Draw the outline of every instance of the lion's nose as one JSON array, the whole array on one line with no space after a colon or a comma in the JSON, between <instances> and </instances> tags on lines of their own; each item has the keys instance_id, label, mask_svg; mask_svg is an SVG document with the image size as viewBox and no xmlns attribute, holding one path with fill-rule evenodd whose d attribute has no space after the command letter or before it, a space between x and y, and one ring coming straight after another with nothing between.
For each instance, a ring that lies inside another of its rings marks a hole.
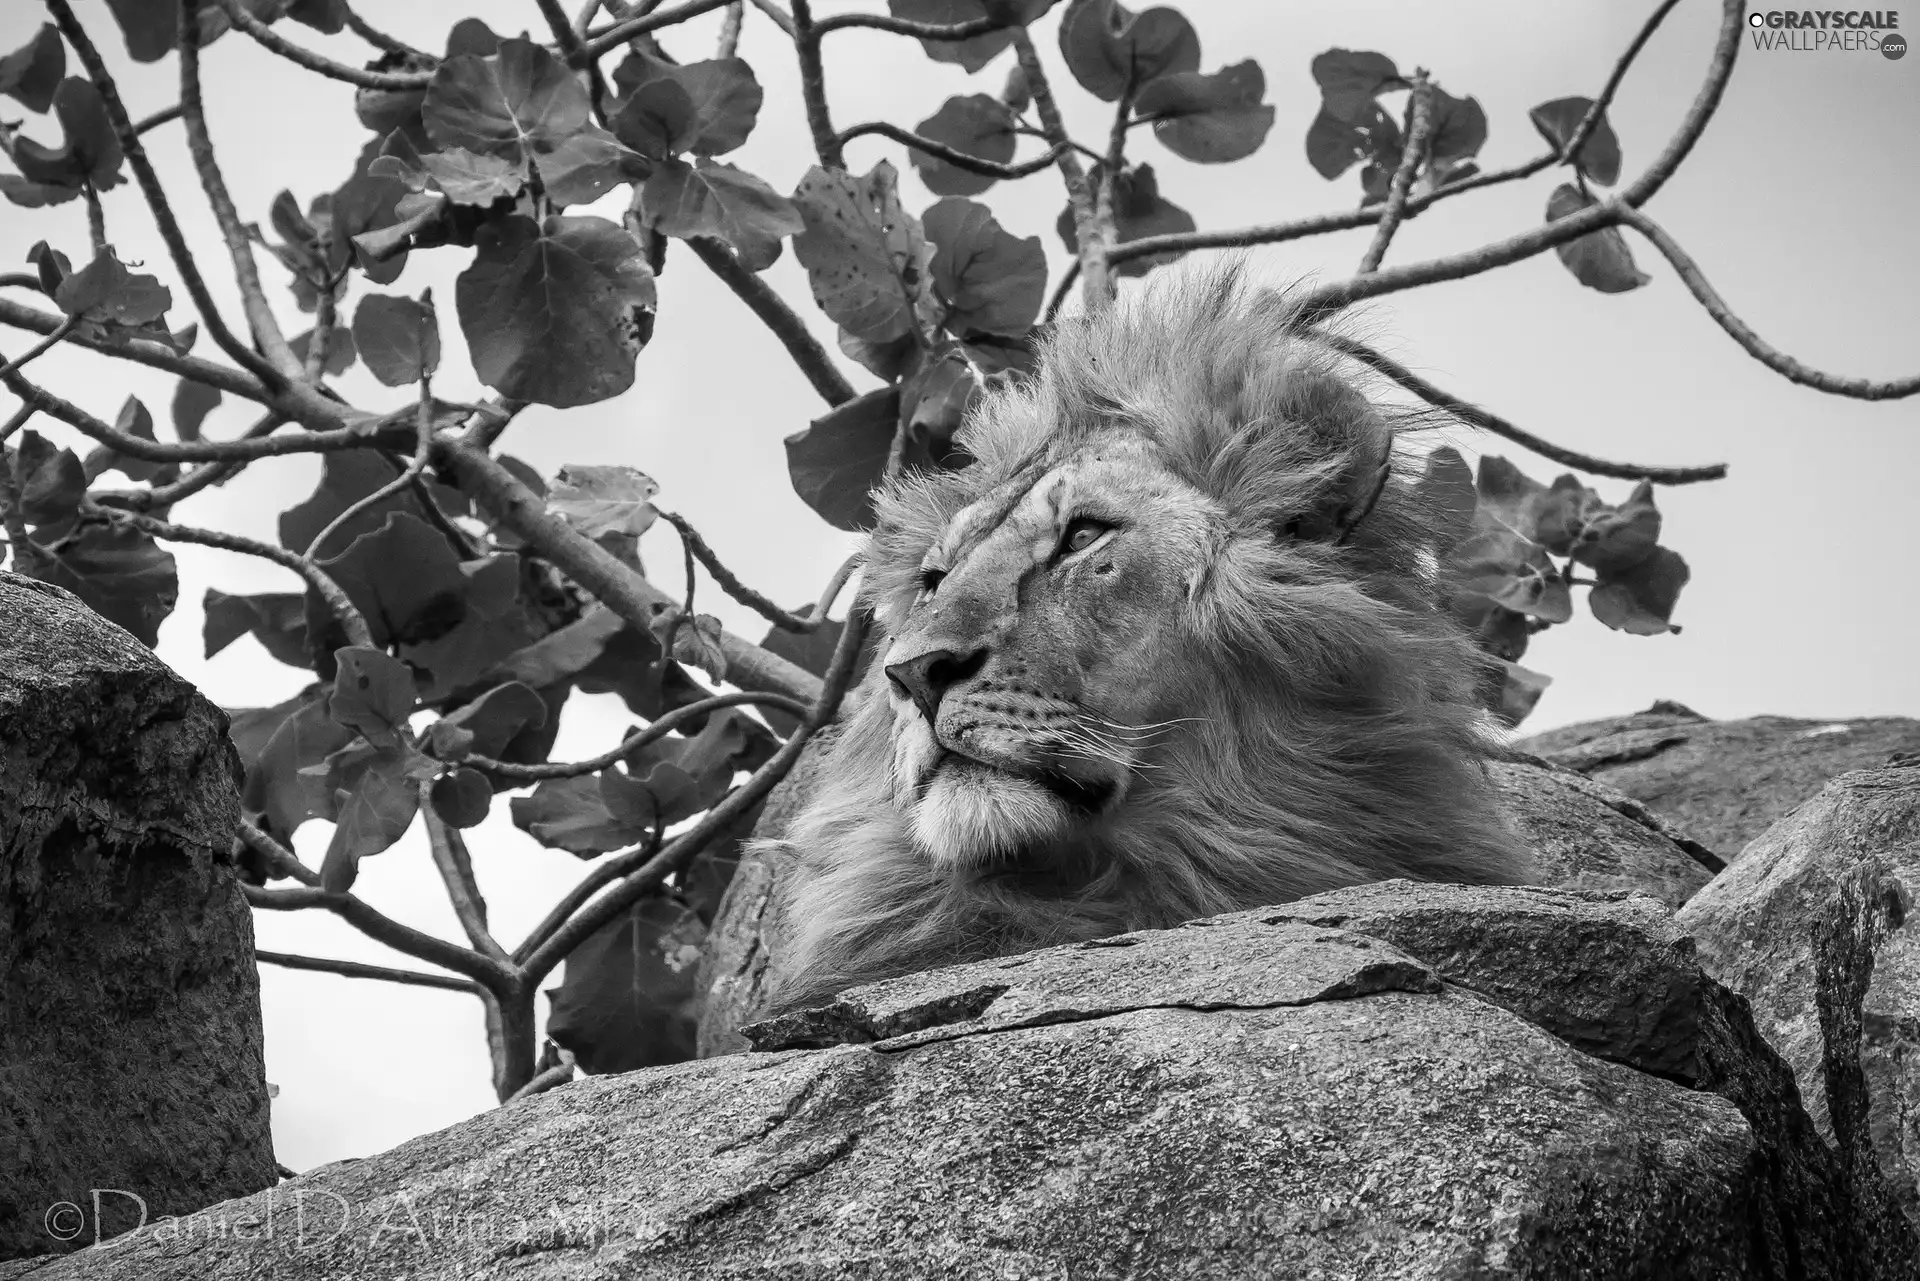
<instances>
[{"instance_id":1,"label":"lion's nose","mask_svg":"<svg viewBox=\"0 0 1920 1281\"><path fill-rule=\"evenodd\" d=\"M915 703L930 724L934 723L941 698L948 689L980 671L986 660L987 651L983 648L964 655L945 649L933 650L886 667L885 673L895 689Z\"/></svg>"}]
</instances>

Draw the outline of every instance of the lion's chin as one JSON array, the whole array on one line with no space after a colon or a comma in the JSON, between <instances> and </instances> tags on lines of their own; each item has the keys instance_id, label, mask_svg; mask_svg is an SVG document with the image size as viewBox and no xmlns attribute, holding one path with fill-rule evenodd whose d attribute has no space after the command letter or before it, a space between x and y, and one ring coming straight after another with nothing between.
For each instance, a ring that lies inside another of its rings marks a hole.
<instances>
[{"instance_id":1,"label":"lion's chin","mask_svg":"<svg viewBox=\"0 0 1920 1281\"><path fill-rule=\"evenodd\" d=\"M915 805L912 826L914 841L937 865L969 867L1009 858L1067 835L1076 817L1073 804L1042 783L957 756L948 756L940 763Z\"/></svg>"}]
</instances>

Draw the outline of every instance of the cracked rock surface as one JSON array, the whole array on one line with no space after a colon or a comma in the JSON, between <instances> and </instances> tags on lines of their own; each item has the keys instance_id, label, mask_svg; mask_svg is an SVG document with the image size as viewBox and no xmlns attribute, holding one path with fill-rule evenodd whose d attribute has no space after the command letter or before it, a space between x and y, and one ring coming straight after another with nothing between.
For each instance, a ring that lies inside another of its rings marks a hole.
<instances>
[{"instance_id":1,"label":"cracked rock surface","mask_svg":"<svg viewBox=\"0 0 1920 1281\"><path fill-rule=\"evenodd\" d=\"M851 990L823 1011L756 1028L770 1049L577 1082L362 1161L327 1167L181 1224L48 1264L32 1281L93 1279L784 1278L1911 1278L1916 1258L1907 1227L1859 1220L1843 1172L1798 1105L1788 1069L1756 1036L1742 1004L1705 977L1655 901L1629 895L1388 883L1189 925L967 965Z\"/></svg>"},{"instance_id":2,"label":"cracked rock surface","mask_svg":"<svg viewBox=\"0 0 1920 1281\"><path fill-rule=\"evenodd\" d=\"M274 1182L251 919L230 863L231 836L239 813L238 764L223 715L139 643L58 588L0 572L0 1259L71 1248L94 1238L96 1189L108 1234L138 1221L132 1194L145 1200L150 1215L183 1214Z\"/></svg>"}]
</instances>

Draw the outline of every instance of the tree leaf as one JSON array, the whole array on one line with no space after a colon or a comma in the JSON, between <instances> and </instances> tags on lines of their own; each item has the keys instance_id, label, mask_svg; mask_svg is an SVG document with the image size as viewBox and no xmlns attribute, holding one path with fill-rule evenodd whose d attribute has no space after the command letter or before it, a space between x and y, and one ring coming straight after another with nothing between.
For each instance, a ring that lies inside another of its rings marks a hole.
<instances>
[{"instance_id":1,"label":"tree leaf","mask_svg":"<svg viewBox=\"0 0 1920 1281\"><path fill-rule=\"evenodd\" d=\"M170 291L153 276L128 272L110 247L98 254L84 269L64 277L54 294L54 301L65 314L126 327L138 327L159 320L171 305Z\"/></svg>"},{"instance_id":2,"label":"tree leaf","mask_svg":"<svg viewBox=\"0 0 1920 1281\"><path fill-rule=\"evenodd\" d=\"M935 355L917 362L914 372L901 383L901 419L908 436L908 447L902 456L905 466L932 469L944 466L953 449L951 442L981 385L961 346L950 343Z\"/></svg>"},{"instance_id":3,"label":"tree leaf","mask_svg":"<svg viewBox=\"0 0 1920 1281\"><path fill-rule=\"evenodd\" d=\"M1556 246L1558 256L1580 283L1604 293L1626 292L1648 283L1651 278L1638 270L1623 234L1618 227L1607 227ZM1562 183L1551 195L1546 209L1549 223L1574 214L1599 202L1570 185Z\"/></svg>"},{"instance_id":4,"label":"tree leaf","mask_svg":"<svg viewBox=\"0 0 1920 1281\"><path fill-rule=\"evenodd\" d=\"M680 620L671 627L671 654L676 661L702 670L717 682L726 680L728 667L722 640L722 628L719 618L705 614L696 614L693 618ZM674 617L673 611L668 611L653 620L657 640L666 624Z\"/></svg>"},{"instance_id":5,"label":"tree leaf","mask_svg":"<svg viewBox=\"0 0 1920 1281\"><path fill-rule=\"evenodd\" d=\"M1136 15L1113 0L1071 0L1062 18L1059 39L1061 51L1070 71L1081 86L1105 102L1115 102L1131 87L1136 92L1160 76L1197 70L1201 59L1198 35L1184 16L1170 8L1152 8Z\"/></svg>"},{"instance_id":6,"label":"tree leaf","mask_svg":"<svg viewBox=\"0 0 1920 1281\"><path fill-rule=\"evenodd\" d=\"M838 645L845 621L831 618L811 632L796 633L772 626L759 643L760 648L785 659L824 679ZM778 708L764 707L757 710L777 734L788 736L798 727L798 720ZM864 639L855 661L853 683L857 684L871 661L876 643L876 633L871 629ZM811 602L792 611L804 617L811 615L814 606Z\"/></svg>"},{"instance_id":7,"label":"tree leaf","mask_svg":"<svg viewBox=\"0 0 1920 1281\"><path fill-rule=\"evenodd\" d=\"M18 49L0 58L0 92L14 98L28 109L37 113L47 111L64 76L66 66L65 47L55 26L49 23L41 26L33 39Z\"/></svg>"},{"instance_id":8,"label":"tree leaf","mask_svg":"<svg viewBox=\"0 0 1920 1281\"><path fill-rule=\"evenodd\" d=\"M924 213L925 234L935 247L929 266L936 289L947 305L944 323L952 333L986 332L1017 336L1024 334L1038 316L1045 299L1046 255L1038 236L1019 239L1002 229L986 206L959 197L938 201Z\"/></svg>"},{"instance_id":9,"label":"tree leaf","mask_svg":"<svg viewBox=\"0 0 1920 1281\"><path fill-rule=\"evenodd\" d=\"M870 526L875 516L870 492L883 476L900 416L900 389L889 385L864 394L833 409L785 440L790 479L798 496L835 528L852 531Z\"/></svg>"},{"instance_id":10,"label":"tree leaf","mask_svg":"<svg viewBox=\"0 0 1920 1281\"><path fill-rule=\"evenodd\" d=\"M1433 85L1430 111L1434 114L1429 144L1429 164L1441 166L1464 160L1477 154L1486 141L1488 129L1486 116L1482 107L1474 97L1456 98Z\"/></svg>"},{"instance_id":11,"label":"tree leaf","mask_svg":"<svg viewBox=\"0 0 1920 1281\"><path fill-rule=\"evenodd\" d=\"M646 825L615 817L603 798L599 777L589 775L541 781L530 796L513 798L509 804L512 822L545 846L561 849L580 857L589 858L631 847L648 837Z\"/></svg>"},{"instance_id":12,"label":"tree leaf","mask_svg":"<svg viewBox=\"0 0 1920 1281\"><path fill-rule=\"evenodd\" d=\"M640 192L646 222L659 232L684 239L698 236L717 239L743 252L765 253L765 246L802 231L806 226L795 204L772 189L764 181L729 164L702 158L691 164L676 159L658 162Z\"/></svg>"},{"instance_id":13,"label":"tree leaf","mask_svg":"<svg viewBox=\"0 0 1920 1281\"><path fill-rule=\"evenodd\" d=\"M13 136L8 152L26 183L71 193L37 201L15 200L19 203L56 203L78 193L82 185L92 185L97 191L112 188L121 182L122 149L97 88L87 78L67 77L52 92L51 107L65 138L59 146L47 147L21 135Z\"/></svg>"},{"instance_id":14,"label":"tree leaf","mask_svg":"<svg viewBox=\"0 0 1920 1281\"><path fill-rule=\"evenodd\" d=\"M949 97L937 112L916 126L915 133L985 161L1003 164L1011 162L1017 148L1014 114L1006 105L988 94ZM985 192L999 180L989 175L974 173L918 149L909 149L909 159L930 191L943 196L970 196Z\"/></svg>"},{"instance_id":15,"label":"tree leaf","mask_svg":"<svg viewBox=\"0 0 1920 1281\"><path fill-rule=\"evenodd\" d=\"M1336 179L1356 163L1365 162L1381 177L1367 188L1370 194L1377 189L1384 198L1385 177L1399 166L1402 143L1398 126L1380 106L1369 98L1357 121L1345 120L1324 104L1311 124L1306 137L1307 158L1314 169L1326 180Z\"/></svg>"},{"instance_id":16,"label":"tree leaf","mask_svg":"<svg viewBox=\"0 0 1920 1281\"><path fill-rule=\"evenodd\" d=\"M1479 528L1505 528L1531 541L1540 541L1542 536L1541 522L1546 509L1556 501L1549 489L1528 477L1506 458L1495 455L1484 455L1481 459L1476 487L1477 503L1475 524Z\"/></svg>"},{"instance_id":17,"label":"tree leaf","mask_svg":"<svg viewBox=\"0 0 1920 1281\"><path fill-rule=\"evenodd\" d=\"M1589 592L1589 605L1595 617L1608 627L1638 635L1655 635L1670 631L1677 634L1681 629L1669 621L1681 591L1691 576L1686 560L1671 549L1655 546L1644 559L1621 571L1600 573L1599 584Z\"/></svg>"},{"instance_id":18,"label":"tree leaf","mask_svg":"<svg viewBox=\"0 0 1920 1281\"><path fill-rule=\"evenodd\" d=\"M321 779L301 771L317 766L354 740L354 733L328 715L325 688L316 685L278 706L251 713L233 712L235 741L240 742L241 717L248 716L250 732L268 731L257 759L245 760L246 776L242 791L242 808L271 835L286 842L306 819L318 814L322 806Z\"/></svg>"},{"instance_id":19,"label":"tree leaf","mask_svg":"<svg viewBox=\"0 0 1920 1281\"><path fill-rule=\"evenodd\" d=\"M498 554L460 562L459 571L466 581L464 613L457 625L440 637L401 645L401 657L425 676L422 701L437 701L487 683L486 676L501 660L532 643L547 627L522 596L522 580L527 570L520 557L510 554Z\"/></svg>"},{"instance_id":20,"label":"tree leaf","mask_svg":"<svg viewBox=\"0 0 1920 1281\"><path fill-rule=\"evenodd\" d=\"M64 539L53 553L43 550L32 576L71 591L98 614L126 630L150 648L157 644L157 629L178 602L178 580L175 558L147 535L127 526L88 524Z\"/></svg>"},{"instance_id":21,"label":"tree leaf","mask_svg":"<svg viewBox=\"0 0 1920 1281\"><path fill-rule=\"evenodd\" d=\"M1114 201L1118 243L1159 235L1195 231L1196 224L1190 213L1160 196L1154 171L1150 165L1142 164L1123 171L1115 187ZM1124 261L1114 267L1115 273L1122 276L1138 276L1183 257L1185 250L1149 255ZM1077 241L1072 210L1070 204L1057 219L1056 228L1070 251L1077 254Z\"/></svg>"},{"instance_id":22,"label":"tree leaf","mask_svg":"<svg viewBox=\"0 0 1920 1281\"><path fill-rule=\"evenodd\" d=\"M179 0L108 0L108 7L122 29L129 55L137 62L155 62L174 49L177 38Z\"/></svg>"},{"instance_id":23,"label":"tree leaf","mask_svg":"<svg viewBox=\"0 0 1920 1281\"><path fill-rule=\"evenodd\" d=\"M695 910L670 897L654 896L641 899L632 910L595 932L567 957L561 983L547 992L552 1004L546 1034L573 1055L581 1069L590 1073L622 1072L688 1060L695 1055L698 1010L695 977L706 930Z\"/></svg>"},{"instance_id":24,"label":"tree leaf","mask_svg":"<svg viewBox=\"0 0 1920 1281\"><path fill-rule=\"evenodd\" d=\"M440 341L435 312L429 302L376 294L363 298L358 305L351 330L358 352L376 378L389 387L399 387L416 383L436 370L440 359Z\"/></svg>"},{"instance_id":25,"label":"tree leaf","mask_svg":"<svg viewBox=\"0 0 1920 1281\"><path fill-rule=\"evenodd\" d=\"M794 196L806 228L794 238L795 252L808 274L815 301L830 318L866 342L884 343L914 332L921 319L930 319L934 306L926 268L933 249L925 240L918 221L907 214L899 201L895 169L882 160L864 178L814 166L802 180Z\"/></svg>"},{"instance_id":26,"label":"tree leaf","mask_svg":"<svg viewBox=\"0 0 1920 1281\"><path fill-rule=\"evenodd\" d=\"M542 224L517 215L483 225L475 241L479 252L457 281L457 308L475 370L482 382L506 396L564 408L594 403L625 392L633 383L635 358L651 328L650 314L655 304L654 280L638 244L618 225L598 217L550 216Z\"/></svg>"},{"instance_id":27,"label":"tree leaf","mask_svg":"<svg viewBox=\"0 0 1920 1281\"><path fill-rule=\"evenodd\" d=\"M1449 552L1447 563L1458 581L1457 596L1482 597L1494 604L1551 623L1562 623L1571 619L1571 600L1567 585L1542 546L1505 529L1488 529L1475 533Z\"/></svg>"},{"instance_id":28,"label":"tree leaf","mask_svg":"<svg viewBox=\"0 0 1920 1281\"><path fill-rule=\"evenodd\" d=\"M344 324L336 324L328 330L325 356L323 360L322 371L326 376L338 376L350 368L356 359L357 351L352 331ZM313 329L308 329L290 338L288 344L294 355L304 364L307 360L309 347L313 339Z\"/></svg>"},{"instance_id":29,"label":"tree leaf","mask_svg":"<svg viewBox=\"0 0 1920 1281\"><path fill-rule=\"evenodd\" d=\"M58 447L31 428L21 432L18 450L8 450L23 518L31 525L42 526L71 522L86 491L87 481L82 464L72 450Z\"/></svg>"},{"instance_id":30,"label":"tree leaf","mask_svg":"<svg viewBox=\"0 0 1920 1281\"><path fill-rule=\"evenodd\" d=\"M409 512L390 512L379 529L357 536L342 554L319 562L365 617L375 645L428 641L449 633L465 616L469 581L453 548L436 528Z\"/></svg>"},{"instance_id":31,"label":"tree leaf","mask_svg":"<svg viewBox=\"0 0 1920 1281\"><path fill-rule=\"evenodd\" d=\"M318 535L349 508L396 478L400 468L372 451L350 450L326 453L322 458L322 476L312 496L282 513L277 521L281 547L303 555ZM388 496L364 511L357 512L316 551L320 555L339 554L358 536L381 529L389 513L404 512L420 517L424 511L411 490ZM431 484L427 487L442 509L451 514L461 514L468 510L466 500L457 491Z\"/></svg>"},{"instance_id":32,"label":"tree leaf","mask_svg":"<svg viewBox=\"0 0 1920 1281\"><path fill-rule=\"evenodd\" d=\"M669 77L659 77L637 86L611 122L618 139L643 157L655 161L671 159L689 150L698 136L697 120L691 95L679 82Z\"/></svg>"},{"instance_id":33,"label":"tree leaf","mask_svg":"<svg viewBox=\"0 0 1920 1281\"><path fill-rule=\"evenodd\" d=\"M1457 450L1450 446L1441 446L1428 454L1422 476L1414 487L1416 499L1434 523L1437 547L1443 553L1468 535L1473 526L1473 518L1478 502L1473 473Z\"/></svg>"},{"instance_id":34,"label":"tree leaf","mask_svg":"<svg viewBox=\"0 0 1920 1281\"><path fill-rule=\"evenodd\" d=\"M178 476L177 465L145 460L121 453L107 446L99 446L91 450L85 462L85 473L90 483L108 470L118 469L132 480L146 482L162 478L171 479ZM151 414L137 397L129 396L116 417L115 430L148 442L156 440Z\"/></svg>"},{"instance_id":35,"label":"tree leaf","mask_svg":"<svg viewBox=\"0 0 1920 1281\"><path fill-rule=\"evenodd\" d=\"M1589 179L1604 186L1610 186L1618 181L1622 159L1619 140L1603 110L1575 159L1576 168ZM1528 117L1545 140L1556 149L1563 150L1592 106L1593 99L1577 96L1552 100L1533 107Z\"/></svg>"},{"instance_id":36,"label":"tree leaf","mask_svg":"<svg viewBox=\"0 0 1920 1281\"><path fill-rule=\"evenodd\" d=\"M460 767L435 780L430 791L431 800L437 814L450 826L463 829L476 827L485 821L490 809L492 789L485 775L474 769Z\"/></svg>"},{"instance_id":37,"label":"tree leaf","mask_svg":"<svg viewBox=\"0 0 1920 1281\"><path fill-rule=\"evenodd\" d=\"M1552 682L1552 678L1509 661L1501 661L1496 672L1501 686L1491 702L1491 709L1499 720L1509 728L1517 727L1531 712L1546 689Z\"/></svg>"},{"instance_id":38,"label":"tree leaf","mask_svg":"<svg viewBox=\"0 0 1920 1281\"><path fill-rule=\"evenodd\" d=\"M1241 160L1253 154L1263 144L1276 116L1274 108L1261 102L1266 87L1259 64L1250 59L1204 75L1196 71L1178 72L1152 81L1140 93L1134 107L1136 118L1152 118L1155 137L1176 154L1198 163L1220 163Z\"/></svg>"},{"instance_id":39,"label":"tree leaf","mask_svg":"<svg viewBox=\"0 0 1920 1281\"><path fill-rule=\"evenodd\" d=\"M461 55L448 57L436 69L420 111L427 136L438 149L460 148L469 152L503 158L521 167L532 163L536 153L557 147L566 137L590 125L591 104L585 89L567 67L543 48L521 37L501 41L494 56Z\"/></svg>"},{"instance_id":40,"label":"tree leaf","mask_svg":"<svg viewBox=\"0 0 1920 1281\"><path fill-rule=\"evenodd\" d=\"M1376 99L1381 93L1410 88L1390 58L1376 52L1356 51L1334 48L1316 56L1311 62L1311 72L1322 92L1324 109L1337 120L1356 126L1371 121L1379 109Z\"/></svg>"},{"instance_id":41,"label":"tree leaf","mask_svg":"<svg viewBox=\"0 0 1920 1281\"><path fill-rule=\"evenodd\" d=\"M620 466L575 465L562 466L549 494L548 505L579 532L591 538L607 533L644 534L658 516L650 500L659 492L657 483L634 467Z\"/></svg>"},{"instance_id":42,"label":"tree leaf","mask_svg":"<svg viewBox=\"0 0 1920 1281\"><path fill-rule=\"evenodd\" d=\"M243 635L252 634L274 659L297 668L310 668L312 660L308 650L305 620L305 595L300 593L271 593L252 595L231 595L216 588L207 588L203 601L205 657L212 658Z\"/></svg>"},{"instance_id":43,"label":"tree leaf","mask_svg":"<svg viewBox=\"0 0 1920 1281\"><path fill-rule=\"evenodd\" d=\"M622 140L653 159L664 159L687 152L709 157L726 154L742 145L752 132L765 94L746 61L736 58L716 59L677 65L634 52L614 72L616 86L633 101L644 103L634 121L654 151L629 140L616 119L615 130ZM679 94L648 87L663 84L675 86ZM658 131L653 125L665 123L669 127Z\"/></svg>"},{"instance_id":44,"label":"tree leaf","mask_svg":"<svg viewBox=\"0 0 1920 1281\"><path fill-rule=\"evenodd\" d=\"M204 420L221 402L223 394L219 388L187 378L181 378L176 386L171 405L171 416L176 436L181 441L196 441L201 439Z\"/></svg>"},{"instance_id":45,"label":"tree leaf","mask_svg":"<svg viewBox=\"0 0 1920 1281\"><path fill-rule=\"evenodd\" d=\"M320 870L322 888L341 893L351 888L356 879L360 860L388 849L405 834L418 810L418 783L436 775L440 766L405 743L380 748L354 743L330 756L324 766L330 814L336 826Z\"/></svg>"},{"instance_id":46,"label":"tree leaf","mask_svg":"<svg viewBox=\"0 0 1920 1281\"><path fill-rule=\"evenodd\" d=\"M977 72L1012 45L1015 31L1010 27L962 41L920 40L921 46L931 60L961 65L969 73ZM978 0L889 0L889 10L894 16L905 20L950 25L981 19L989 13L988 4ZM1017 25L1028 25L1044 15L1052 6L1055 0L991 0L994 11Z\"/></svg>"},{"instance_id":47,"label":"tree leaf","mask_svg":"<svg viewBox=\"0 0 1920 1281\"><path fill-rule=\"evenodd\" d=\"M457 147L421 155L421 170L453 203L485 208L498 200L516 197L525 185L523 169L511 160L494 155L479 154Z\"/></svg>"},{"instance_id":48,"label":"tree leaf","mask_svg":"<svg viewBox=\"0 0 1920 1281\"><path fill-rule=\"evenodd\" d=\"M547 707L533 688L517 680L497 685L436 723L465 730L471 737L466 750L483 756L496 757L524 728L545 726L547 719Z\"/></svg>"},{"instance_id":49,"label":"tree leaf","mask_svg":"<svg viewBox=\"0 0 1920 1281\"><path fill-rule=\"evenodd\" d=\"M334 651L338 671L329 703L329 714L340 724L358 732L377 748L393 748L402 742L408 718L416 702L417 693L412 671L406 664L377 649L366 646L348 646Z\"/></svg>"}]
</instances>

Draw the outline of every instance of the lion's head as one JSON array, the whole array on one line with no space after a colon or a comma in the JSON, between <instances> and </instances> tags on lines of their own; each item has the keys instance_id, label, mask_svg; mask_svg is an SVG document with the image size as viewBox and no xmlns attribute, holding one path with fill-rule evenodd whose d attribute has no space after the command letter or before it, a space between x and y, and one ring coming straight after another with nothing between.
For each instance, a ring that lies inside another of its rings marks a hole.
<instances>
[{"instance_id":1,"label":"lion's head","mask_svg":"<svg viewBox=\"0 0 1920 1281\"><path fill-rule=\"evenodd\" d=\"M862 591L880 632L878 658L814 797L782 842L792 861L780 956L783 1006L814 1000L853 981L1241 908L1388 877L1483 882L1524 880L1526 857L1500 819L1481 765L1486 745L1473 695L1480 659L1436 605L1432 523L1394 455L1395 419L1335 372L1332 355L1296 332L1284 297L1250 287L1230 268L1162 283L1108 314L1059 326L1031 383L982 396L960 439L975 461L962 471L906 478L880 494Z\"/></svg>"}]
</instances>

